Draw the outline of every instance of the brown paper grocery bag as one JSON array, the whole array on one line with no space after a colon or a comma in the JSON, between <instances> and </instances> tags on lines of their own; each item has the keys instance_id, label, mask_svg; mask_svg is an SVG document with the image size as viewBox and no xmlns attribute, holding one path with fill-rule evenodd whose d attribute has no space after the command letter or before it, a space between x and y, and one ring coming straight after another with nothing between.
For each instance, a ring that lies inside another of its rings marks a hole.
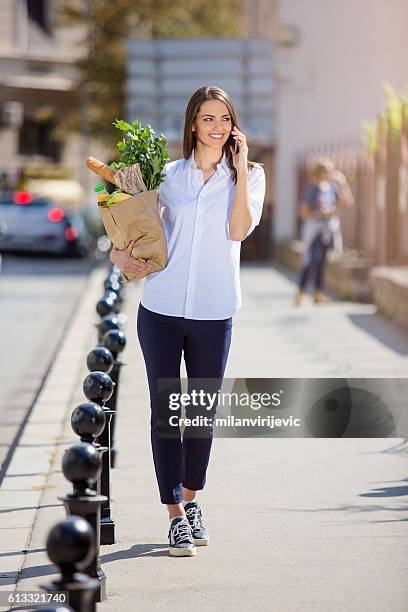
<instances>
[{"instance_id":1,"label":"brown paper grocery bag","mask_svg":"<svg viewBox=\"0 0 408 612\"><path fill-rule=\"evenodd\" d=\"M117 249L122 250L126 248L131 240L136 240L131 255L135 258L150 262L152 266L148 274L162 270L167 264L167 245L158 205L159 193L155 190L145 191L121 201L113 203L109 206L99 206L102 219L108 237ZM124 279L128 282L143 278L147 274L128 274L123 272Z\"/></svg>"}]
</instances>

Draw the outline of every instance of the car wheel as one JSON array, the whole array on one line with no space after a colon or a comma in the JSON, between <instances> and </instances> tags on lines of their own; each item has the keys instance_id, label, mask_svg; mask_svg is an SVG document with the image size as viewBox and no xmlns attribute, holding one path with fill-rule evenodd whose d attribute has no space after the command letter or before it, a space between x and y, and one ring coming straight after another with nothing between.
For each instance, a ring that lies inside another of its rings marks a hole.
<instances>
[{"instance_id":1,"label":"car wheel","mask_svg":"<svg viewBox=\"0 0 408 612\"><path fill-rule=\"evenodd\" d=\"M74 258L83 258L87 256L87 251L85 247L83 245L79 244L68 243L64 253L64 256Z\"/></svg>"}]
</instances>

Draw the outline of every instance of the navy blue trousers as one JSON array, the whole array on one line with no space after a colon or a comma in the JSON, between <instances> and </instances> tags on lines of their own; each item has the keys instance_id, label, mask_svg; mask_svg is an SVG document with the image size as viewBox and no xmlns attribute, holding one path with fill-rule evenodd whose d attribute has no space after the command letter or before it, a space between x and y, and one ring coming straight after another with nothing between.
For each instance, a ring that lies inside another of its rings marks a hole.
<instances>
[{"instance_id":1,"label":"navy blue trousers","mask_svg":"<svg viewBox=\"0 0 408 612\"><path fill-rule=\"evenodd\" d=\"M318 234L309 247L309 263L302 268L299 278L299 287L304 290L307 286L308 280L311 274L315 274L314 280L315 290L322 290L324 283L324 277L326 258L329 247L322 242L320 234Z\"/></svg>"},{"instance_id":2,"label":"navy blue trousers","mask_svg":"<svg viewBox=\"0 0 408 612\"><path fill-rule=\"evenodd\" d=\"M159 314L146 309L140 302L137 318L137 332L145 362L150 392L151 416L151 440L154 464L162 504L173 504L182 502L182 486L192 490L200 490L204 488L212 443L212 426L203 437L190 436L186 426L183 437L177 425L178 434L167 437L161 434L162 429L159 428L160 412L157 379L162 378L175 379L176 385L171 391L181 393L180 369L183 352L188 378L209 379L222 383L231 341L232 329L232 317L224 320L196 320ZM190 416L186 407L186 417Z\"/></svg>"}]
</instances>

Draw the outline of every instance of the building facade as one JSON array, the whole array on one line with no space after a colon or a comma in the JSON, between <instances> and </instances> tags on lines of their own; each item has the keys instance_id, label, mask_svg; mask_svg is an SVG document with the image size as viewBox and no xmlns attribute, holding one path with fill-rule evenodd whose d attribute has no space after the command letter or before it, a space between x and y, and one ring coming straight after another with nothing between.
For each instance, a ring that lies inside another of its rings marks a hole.
<instances>
[{"instance_id":1,"label":"building facade","mask_svg":"<svg viewBox=\"0 0 408 612\"><path fill-rule=\"evenodd\" d=\"M81 43L85 27L62 27L56 18L61 0L1 0L0 5L0 174L3 185L8 179L11 185L22 167L28 164L61 164L89 192L92 186L92 178L84 163L85 158L91 151L94 156L106 159L109 152L96 143L74 134L56 130L57 118L81 104L77 83L76 61L84 50ZM273 61L252 57L250 47L270 42L276 37L278 1L244 0L244 10L242 18L242 40L231 41L221 39L216 43L229 48L231 69L243 73L233 82L225 81L225 88L229 90L240 112L242 121L249 133L250 157L264 163L268 179L265 212L265 218L271 220L273 203L273 159L276 139L274 117L275 94L271 89ZM199 86L210 81L216 84L219 80L221 64L213 63L197 82ZM180 143L171 135L171 158L180 155ZM163 47L163 41L145 41L145 45L153 42L157 48ZM159 80L163 62L154 76ZM171 92L167 92L169 105L173 103ZM255 246L248 243L245 247L255 252ZM176 61L172 67L176 70L182 65ZM173 70L169 60L166 71ZM166 125L164 132L171 131L171 126ZM234 90L235 82L240 84L238 90ZM180 121L175 128L180 130ZM139 111L135 106L132 113ZM201 45L197 39L197 49Z\"/></svg>"},{"instance_id":2,"label":"building facade","mask_svg":"<svg viewBox=\"0 0 408 612\"><path fill-rule=\"evenodd\" d=\"M278 37L276 85L277 97L276 123L277 127L275 239L280 240L294 238L296 231L297 178L296 173L298 154L311 147L359 139L361 132L362 120L374 120L386 99L383 84L386 80L398 89L406 87L408 80L408 65L405 60L408 50L406 27L408 20L408 2L404 0L329 0L280 0L280 23Z\"/></svg>"},{"instance_id":3,"label":"building facade","mask_svg":"<svg viewBox=\"0 0 408 612\"><path fill-rule=\"evenodd\" d=\"M61 112L74 102L73 90L75 79L73 46L68 35L73 32L55 32L52 26L52 10L50 2L32 2L25 0L3 0L0 4L0 144L0 170L11 174L27 160L43 162L60 162L62 157L62 145L54 136L54 120L56 109Z\"/></svg>"}]
</instances>

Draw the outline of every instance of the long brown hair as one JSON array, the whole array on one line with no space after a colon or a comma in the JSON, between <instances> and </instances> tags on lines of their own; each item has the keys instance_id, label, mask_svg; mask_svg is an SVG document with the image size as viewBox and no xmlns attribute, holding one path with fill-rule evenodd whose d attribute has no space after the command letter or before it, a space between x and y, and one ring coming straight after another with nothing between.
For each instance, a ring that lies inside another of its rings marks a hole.
<instances>
[{"instance_id":1,"label":"long brown hair","mask_svg":"<svg viewBox=\"0 0 408 612\"><path fill-rule=\"evenodd\" d=\"M196 146L196 134L192 130L192 125L200 108L202 103L207 100L216 99L221 101L226 105L231 116L232 125L240 129L238 117L230 97L223 89L213 86L204 86L195 91L188 102L185 114L184 132L183 141L183 153L185 160L191 156L192 151ZM235 140L231 135L223 146L223 151L226 155L228 165L233 173L233 182L236 183L237 179L237 172L233 164L230 146L235 146ZM248 168L249 172L253 168L262 165L248 160Z\"/></svg>"}]
</instances>

